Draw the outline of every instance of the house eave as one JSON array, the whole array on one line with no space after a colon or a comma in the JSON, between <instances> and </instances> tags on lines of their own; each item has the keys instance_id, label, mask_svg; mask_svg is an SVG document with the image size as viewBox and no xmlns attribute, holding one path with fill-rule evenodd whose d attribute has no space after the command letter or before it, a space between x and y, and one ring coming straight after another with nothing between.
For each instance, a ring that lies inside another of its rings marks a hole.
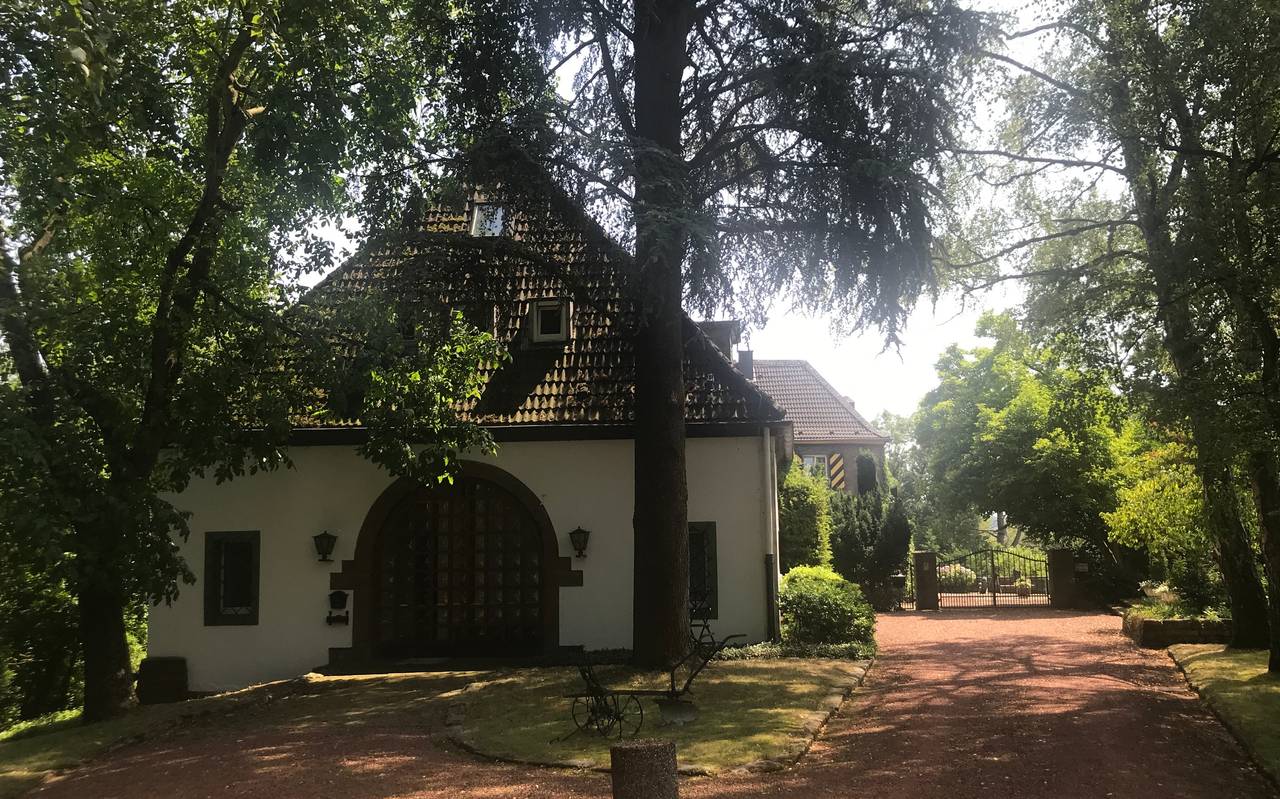
<instances>
[{"instance_id":1,"label":"house eave","mask_svg":"<svg viewBox=\"0 0 1280 799\"><path fill-rule=\"evenodd\" d=\"M583 424L484 425L496 442L610 440L634 439L635 435L634 425L604 424L597 425ZM288 443L292 446L357 445L368 440L369 431L365 426L351 425L327 427L297 428L291 432ZM790 421L773 421L744 420L734 422L690 423L686 425L686 436L690 438L745 437L758 436L763 430L780 431L790 429Z\"/></svg>"}]
</instances>

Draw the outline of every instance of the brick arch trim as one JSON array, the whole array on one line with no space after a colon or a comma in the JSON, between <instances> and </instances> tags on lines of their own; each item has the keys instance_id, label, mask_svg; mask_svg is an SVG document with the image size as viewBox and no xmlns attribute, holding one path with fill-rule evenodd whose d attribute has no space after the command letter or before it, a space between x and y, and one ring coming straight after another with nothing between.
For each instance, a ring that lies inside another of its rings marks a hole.
<instances>
[{"instance_id":1,"label":"brick arch trim","mask_svg":"<svg viewBox=\"0 0 1280 799\"><path fill-rule=\"evenodd\" d=\"M330 589L354 592L352 648L340 656L345 660L369 660L373 658L376 641L374 612L376 605L372 600L379 540L391 515L400 504L417 493L431 488L417 481L402 477L393 482L373 503L362 524L357 538L354 559L342 561L340 570L330 574ZM512 474L494 465L472 461L461 461L458 470L459 475L492 483L508 492L528 511L539 533L542 544L542 563L543 585L548 587L543 607L544 646L548 653L554 652L559 646L559 587L582 585L582 571L572 569L572 558L560 556L557 535L548 513L535 493ZM333 650L330 661L336 660L339 653Z\"/></svg>"}]
</instances>

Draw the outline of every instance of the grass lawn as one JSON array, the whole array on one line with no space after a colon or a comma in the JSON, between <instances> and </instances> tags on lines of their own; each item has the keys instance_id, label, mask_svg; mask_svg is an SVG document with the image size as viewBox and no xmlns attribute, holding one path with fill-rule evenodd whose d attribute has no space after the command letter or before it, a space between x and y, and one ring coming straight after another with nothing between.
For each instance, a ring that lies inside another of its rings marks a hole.
<instances>
[{"instance_id":1,"label":"grass lawn","mask_svg":"<svg viewBox=\"0 0 1280 799\"><path fill-rule=\"evenodd\" d=\"M1222 645L1183 644L1170 647L1171 653L1193 686L1247 747L1254 757L1273 778L1280 778L1280 677L1267 674L1267 651L1227 651Z\"/></svg>"},{"instance_id":2,"label":"grass lawn","mask_svg":"<svg viewBox=\"0 0 1280 799\"><path fill-rule=\"evenodd\" d=\"M128 742L163 735L181 725L202 724L202 735L235 736L239 730L269 727L295 731L343 726L356 736L362 726L416 728L427 734L459 730L444 724L451 707L465 702L464 740L482 752L515 759L591 766L608 765L608 743L596 737L578 736L560 744L549 743L572 728L568 702L559 695L581 689L576 669L530 669L498 672L441 672L322 677L318 674L182 703L137 707L115 720L84 726L72 713L0 732L0 799L10 799L36 786L51 773L68 770ZM682 763L713 771L758 760L784 758L809 742L804 727L825 717L822 700L853 685L861 675L858 663L836 660L755 660L713 663L694 685L702 716L686 728L661 728L655 707L646 701L643 735L675 739ZM608 684L658 688L624 667L602 667L598 673Z\"/></svg>"},{"instance_id":3,"label":"grass lawn","mask_svg":"<svg viewBox=\"0 0 1280 799\"><path fill-rule=\"evenodd\" d=\"M656 704L644 698L644 724L639 736L675 740L681 765L713 772L762 760L786 760L794 757L808 744L813 726L827 716L822 700L851 688L860 678L864 664L838 660L755 660L712 663L695 683L689 698L697 703L700 718L685 726L661 726ZM527 669L473 684L463 695L467 708L460 738L479 752L515 760L595 767L608 766L610 742L595 735L580 734L563 741L556 740L575 728L569 714L570 701L561 695L584 690L576 669ZM623 667L600 667L596 673L608 687L661 688L660 680Z\"/></svg>"},{"instance_id":4,"label":"grass lawn","mask_svg":"<svg viewBox=\"0 0 1280 799\"><path fill-rule=\"evenodd\" d=\"M186 705L158 705L135 709L119 718L92 725L81 724L77 714L68 714L0 732L0 798L8 799L34 787L49 773L70 768L116 744L135 738L174 721L181 716Z\"/></svg>"}]
</instances>

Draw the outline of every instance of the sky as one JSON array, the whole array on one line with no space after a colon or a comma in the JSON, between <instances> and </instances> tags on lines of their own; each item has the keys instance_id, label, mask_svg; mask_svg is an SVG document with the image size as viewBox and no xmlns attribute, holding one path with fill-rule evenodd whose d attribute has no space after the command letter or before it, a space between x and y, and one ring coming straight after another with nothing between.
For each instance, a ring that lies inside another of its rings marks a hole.
<instances>
[{"instance_id":1,"label":"sky","mask_svg":"<svg viewBox=\"0 0 1280 799\"><path fill-rule=\"evenodd\" d=\"M827 318L809 318L782 307L775 308L765 328L750 333L750 347L757 359L801 359L809 361L834 386L853 400L860 413L871 420L885 410L902 416L912 414L925 394L937 384L934 366L940 356L953 342L969 348L984 342L973 334L976 322L985 310L1004 310L1020 305L1022 292L1016 285L1005 283L1003 290L994 290L963 302L958 296L943 296L935 305L926 298L920 301L901 335L902 346L883 352L883 338L874 330L843 338L834 338ZM972 0L970 8L1016 14L1024 23L1035 18L1036 6L1023 0ZM1032 64L1036 59L1032 40L1011 43L1010 54ZM990 108L975 114L975 118L993 120L997 115Z\"/></svg>"},{"instance_id":2,"label":"sky","mask_svg":"<svg viewBox=\"0 0 1280 799\"><path fill-rule=\"evenodd\" d=\"M752 349L756 359L800 359L809 361L832 385L853 400L858 411L870 420L886 410L903 416L913 413L923 395L937 384L934 365L944 350L954 342L968 348L983 342L973 334L975 325L983 310L1003 310L1019 304L1016 289L999 292L994 291L964 304L956 297L942 297L935 307L927 298L922 300L909 318L899 348L884 351L883 337L873 330L840 339L832 335L828 318L808 317L779 307L762 330L752 331L743 347Z\"/></svg>"}]
</instances>

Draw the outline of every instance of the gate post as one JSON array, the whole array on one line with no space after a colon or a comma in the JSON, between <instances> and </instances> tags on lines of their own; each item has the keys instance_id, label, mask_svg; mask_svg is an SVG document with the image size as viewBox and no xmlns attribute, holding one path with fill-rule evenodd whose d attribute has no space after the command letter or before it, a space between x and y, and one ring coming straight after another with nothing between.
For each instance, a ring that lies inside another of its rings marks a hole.
<instances>
[{"instance_id":1,"label":"gate post","mask_svg":"<svg viewBox=\"0 0 1280 799\"><path fill-rule=\"evenodd\" d=\"M939 610L937 566L937 555L933 552L926 551L913 553L913 565L915 577L916 603L916 610Z\"/></svg>"},{"instance_id":2,"label":"gate post","mask_svg":"<svg viewBox=\"0 0 1280 799\"><path fill-rule=\"evenodd\" d=\"M1071 550L1055 549L1047 552L1050 599L1051 607L1062 609L1075 608L1077 601L1077 594L1075 580L1075 573L1074 554Z\"/></svg>"}]
</instances>

